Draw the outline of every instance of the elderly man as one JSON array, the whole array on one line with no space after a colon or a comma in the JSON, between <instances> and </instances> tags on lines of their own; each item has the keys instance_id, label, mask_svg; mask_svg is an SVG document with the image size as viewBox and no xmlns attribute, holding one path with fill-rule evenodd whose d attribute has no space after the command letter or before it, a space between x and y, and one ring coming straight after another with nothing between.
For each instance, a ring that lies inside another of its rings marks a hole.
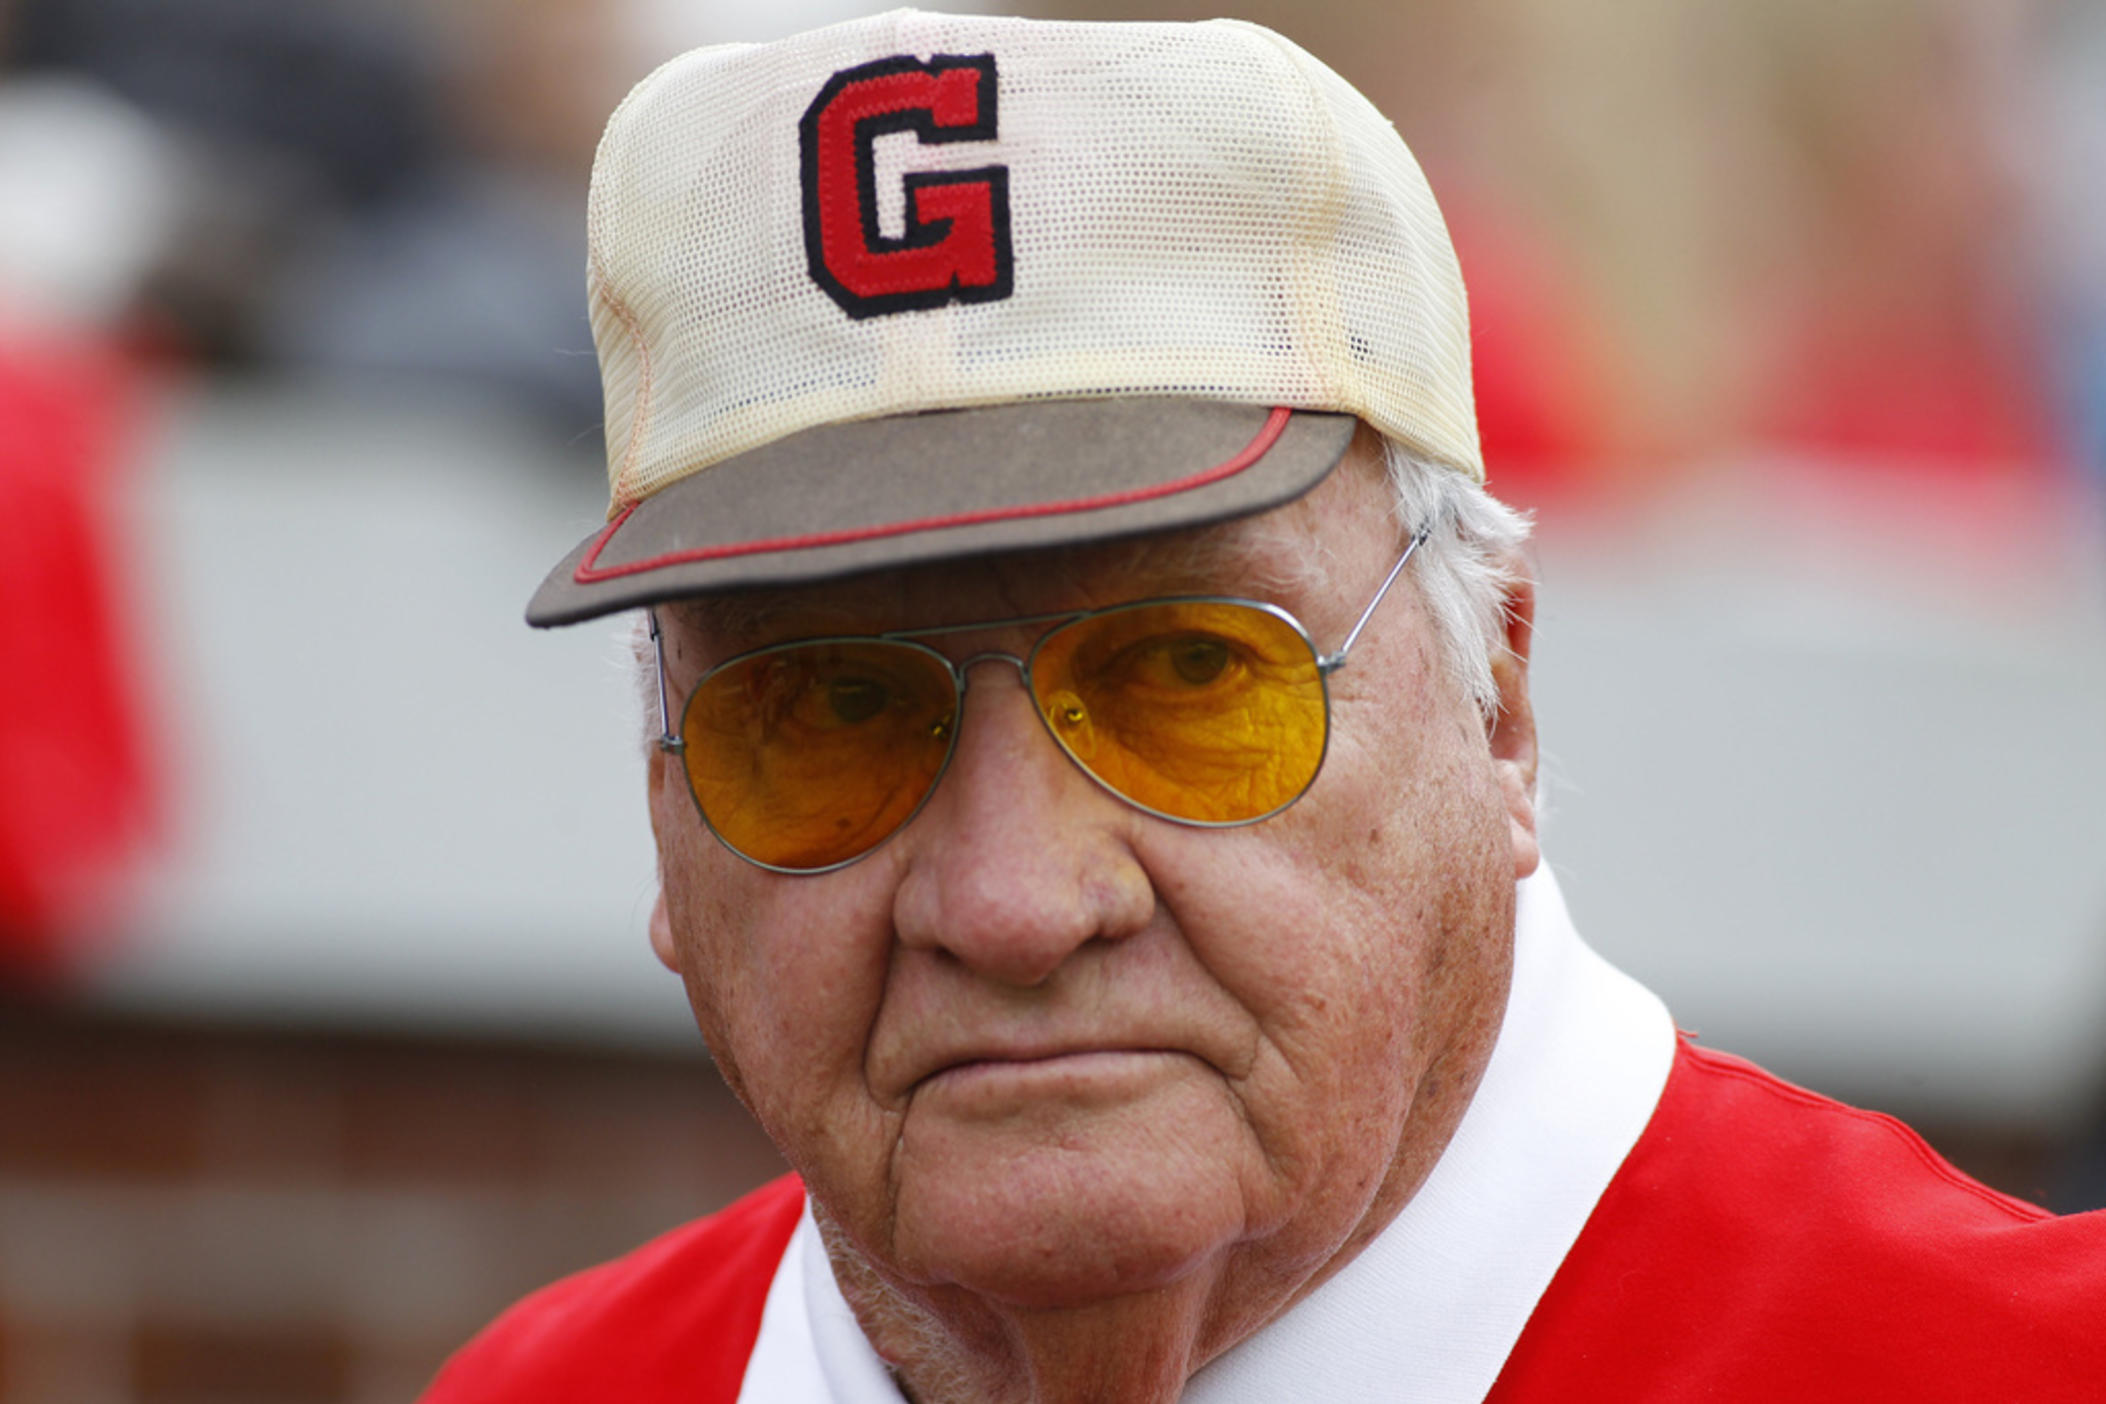
<instances>
[{"instance_id":1,"label":"elderly man","mask_svg":"<svg viewBox=\"0 0 2106 1404\"><path fill-rule=\"evenodd\" d=\"M1581 944L1537 855L1524 525L1481 487L1463 291L1442 220L1405 146L1359 94L1290 43L1249 25L1076 25L897 13L763 46L699 50L659 69L615 113L593 176L589 286L608 403L611 519L550 576L528 612L542 626L644 607L662 725L648 779L663 882L650 940L684 985L719 1068L798 1173L723 1212L524 1302L454 1360L433 1401L981 1401L2099 1398L2106 1389L2106 1221L2053 1218L1964 1180L1897 1124L1830 1104L1678 1038L1660 1003Z\"/></svg>"}]
</instances>

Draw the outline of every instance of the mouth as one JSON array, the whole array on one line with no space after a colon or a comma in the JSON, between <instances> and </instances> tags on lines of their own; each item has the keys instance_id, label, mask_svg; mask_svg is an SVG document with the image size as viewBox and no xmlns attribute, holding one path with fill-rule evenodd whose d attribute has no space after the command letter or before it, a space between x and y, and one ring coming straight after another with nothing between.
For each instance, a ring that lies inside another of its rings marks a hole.
<instances>
[{"instance_id":1,"label":"mouth","mask_svg":"<svg viewBox=\"0 0 2106 1404\"><path fill-rule=\"evenodd\" d=\"M1158 1077L1194 1060L1189 1053L1156 1047L1114 1047L1069 1049L1037 1053L975 1055L948 1062L919 1081L915 1092L962 1096L1078 1092L1093 1089L1108 1090L1117 1085Z\"/></svg>"}]
</instances>

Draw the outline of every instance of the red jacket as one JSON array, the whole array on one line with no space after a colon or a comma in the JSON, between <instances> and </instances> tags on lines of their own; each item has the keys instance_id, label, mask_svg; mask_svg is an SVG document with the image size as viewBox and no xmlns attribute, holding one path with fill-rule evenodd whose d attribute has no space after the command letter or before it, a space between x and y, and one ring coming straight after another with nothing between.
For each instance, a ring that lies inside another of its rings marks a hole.
<instances>
[{"instance_id":1,"label":"red jacket","mask_svg":"<svg viewBox=\"0 0 2106 1404\"><path fill-rule=\"evenodd\" d=\"M1595 1209L1508 1358L1488 1404L1546 1401L1999 1401L2106 1401L2106 1211L2060 1218L1969 1181L1896 1120L1843 1106L1784 1083L1746 1062L1683 1042L1655 1114ZM555 1284L511 1309L448 1364L425 1404L676 1404L735 1404L771 1280L801 1213L802 1187L787 1177L622 1259Z\"/></svg>"}]
</instances>

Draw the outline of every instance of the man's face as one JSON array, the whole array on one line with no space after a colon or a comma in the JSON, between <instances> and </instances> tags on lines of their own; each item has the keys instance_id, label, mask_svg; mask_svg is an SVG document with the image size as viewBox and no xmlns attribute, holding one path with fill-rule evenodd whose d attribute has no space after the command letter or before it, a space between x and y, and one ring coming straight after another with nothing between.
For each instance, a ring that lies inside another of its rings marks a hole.
<instances>
[{"instance_id":1,"label":"man's face","mask_svg":"<svg viewBox=\"0 0 2106 1404\"><path fill-rule=\"evenodd\" d=\"M649 789L665 884L653 944L684 980L702 1029L726 1076L805 1180L823 1220L893 1287L935 1303L959 1292L1024 1307L1066 1307L1191 1278L1302 1289L1387 1220L1432 1166L1473 1091L1505 1004L1514 884L1536 861L1528 792L1535 763L1520 658L1500 665L1508 710L1493 731L1442 668L1438 642L1409 571L1332 680L1329 755L1311 790L1285 813L1246 827L1198 830L1144 815L1099 788L1054 746L1009 664L976 664L950 769L917 818L857 864L818 876L783 876L741 862L706 832L675 757L655 755ZM1251 520L1141 543L923 567L664 613L674 706L709 665L739 650L803 635L908 628L1087 607L1176 592L1267 598L1297 615L1322 651L1335 650L1402 547L1366 442L1305 500ZM951 657L1030 648L1031 629L942 637ZM1225 1324L1255 1287L1222 1298Z\"/></svg>"}]
</instances>

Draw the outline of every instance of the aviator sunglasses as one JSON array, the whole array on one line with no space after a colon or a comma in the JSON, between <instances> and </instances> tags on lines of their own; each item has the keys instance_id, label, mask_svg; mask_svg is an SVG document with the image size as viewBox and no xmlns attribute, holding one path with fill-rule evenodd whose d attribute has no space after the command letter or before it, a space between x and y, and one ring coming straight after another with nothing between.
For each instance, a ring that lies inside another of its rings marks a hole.
<instances>
[{"instance_id":1,"label":"aviator sunglasses","mask_svg":"<svg viewBox=\"0 0 2106 1404\"><path fill-rule=\"evenodd\" d=\"M1015 665L1049 736L1082 771L1109 792L1150 815L1193 827L1226 827L1258 822L1292 805L1312 784L1327 753L1330 703L1327 685L1422 540L1414 535L1335 653L1321 654L1300 622L1277 605L1248 599L1202 596L1156 598L1102 608L874 634L801 639L741 653L707 670L689 695L676 732L671 728L664 660L655 610L648 625L657 657L662 749L679 755L705 825L735 854L767 870L798 874L824 873L862 858L913 819L938 784L954 752L970 668L997 659ZM1026 654L980 652L955 662L922 639L1035 624L1051 625Z\"/></svg>"}]
</instances>

